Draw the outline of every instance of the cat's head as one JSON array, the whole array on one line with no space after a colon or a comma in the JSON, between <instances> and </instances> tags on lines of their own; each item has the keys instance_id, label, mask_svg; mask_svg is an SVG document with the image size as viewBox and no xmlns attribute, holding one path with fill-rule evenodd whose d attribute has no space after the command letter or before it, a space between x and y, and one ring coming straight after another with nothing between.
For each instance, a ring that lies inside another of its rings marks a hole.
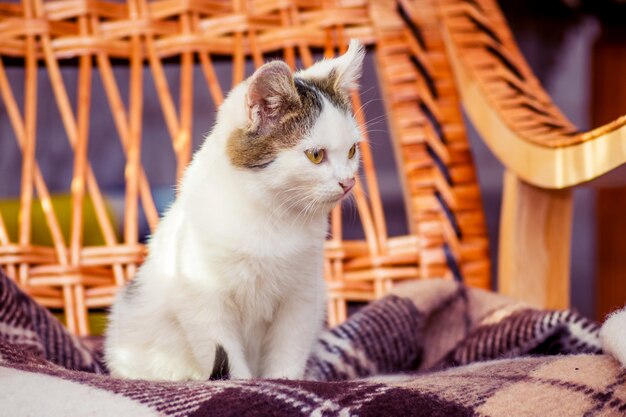
<instances>
[{"instance_id":1,"label":"cat's head","mask_svg":"<svg viewBox=\"0 0 626 417\"><path fill-rule=\"evenodd\" d=\"M278 61L268 63L259 68L246 83L245 104L247 108L247 121L244 128L234 130L226 145L226 152L231 164L245 173L251 189L285 209L304 210L314 212L327 211L348 194L354 185L359 163L359 147L360 133L352 112L350 92L360 78L364 51L358 41L352 41L347 52L343 55L334 59L320 61L306 70L294 74L285 63Z\"/></svg>"}]
</instances>

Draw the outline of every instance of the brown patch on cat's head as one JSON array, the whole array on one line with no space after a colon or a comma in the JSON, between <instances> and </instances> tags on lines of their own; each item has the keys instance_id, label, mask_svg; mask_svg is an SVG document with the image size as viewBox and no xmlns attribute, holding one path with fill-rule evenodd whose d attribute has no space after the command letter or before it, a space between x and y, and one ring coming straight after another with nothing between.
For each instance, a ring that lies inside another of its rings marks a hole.
<instances>
[{"instance_id":1,"label":"brown patch on cat's head","mask_svg":"<svg viewBox=\"0 0 626 417\"><path fill-rule=\"evenodd\" d=\"M332 105L347 114L351 112L350 90L356 86L356 80L360 74L364 51L357 42L351 42L348 52L341 57L334 60L336 67L320 71L317 64L295 77L287 65L279 61L271 62L262 66L254 73L249 82L246 98L248 109L248 125L233 132L227 143L227 155L234 166L242 168L264 168L270 164L281 150L293 147L310 131L321 112L325 99ZM327 65L329 61L325 61L322 65Z\"/></svg>"},{"instance_id":2,"label":"brown patch on cat's head","mask_svg":"<svg viewBox=\"0 0 626 417\"><path fill-rule=\"evenodd\" d=\"M318 90L307 82L293 77L289 71L290 79L286 83L284 78L278 82L282 86L292 86L294 91L286 91L282 89L275 89L266 85L262 87L261 95L257 96L250 109L250 121L248 126L234 131L228 141L227 146L227 155L234 166L242 168L259 169L268 166L276 157L281 150L293 147L310 131L322 110L323 100ZM273 76L284 77L288 75L281 69L273 68ZM283 97L268 96L274 105L273 109L267 107L268 94L278 93ZM267 82L277 83L275 80L266 79Z\"/></svg>"},{"instance_id":3,"label":"brown patch on cat's head","mask_svg":"<svg viewBox=\"0 0 626 417\"><path fill-rule=\"evenodd\" d=\"M358 40L351 40L347 51L341 56L331 59L323 60L304 70L298 72L297 76L318 90L332 105L348 114L351 112L351 92L358 87L358 81L362 74L362 68L365 55L365 50Z\"/></svg>"},{"instance_id":4,"label":"brown patch on cat's head","mask_svg":"<svg viewBox=\"0 0 626 417\"><path fill-rule=\"evenodd\" d=\"M347 113L351 112L351 105L349 93L339 85L337 72L334 69L329 72L328 76L321 78L307 78L302 80L316 89L328 99L331 104Z\"/></svg>"}]
</instances>

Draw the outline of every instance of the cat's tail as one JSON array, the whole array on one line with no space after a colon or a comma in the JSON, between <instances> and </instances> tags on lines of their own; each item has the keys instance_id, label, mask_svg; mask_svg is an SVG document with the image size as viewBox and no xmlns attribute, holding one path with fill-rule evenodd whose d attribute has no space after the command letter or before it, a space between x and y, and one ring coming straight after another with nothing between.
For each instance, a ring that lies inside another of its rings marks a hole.
<instances>
[{"instance_id":1,"label":"cat's tail","mask_svg":"<svg viewBox=\"0 0 626 417\"><path fill-rule=\"evenodd\" d=\"M626 306L608 316L600 331L600 336L603 349L606 353L613 355L616 359L620 361L623 367L626 367Z\"/></svg>"}]
</instances>

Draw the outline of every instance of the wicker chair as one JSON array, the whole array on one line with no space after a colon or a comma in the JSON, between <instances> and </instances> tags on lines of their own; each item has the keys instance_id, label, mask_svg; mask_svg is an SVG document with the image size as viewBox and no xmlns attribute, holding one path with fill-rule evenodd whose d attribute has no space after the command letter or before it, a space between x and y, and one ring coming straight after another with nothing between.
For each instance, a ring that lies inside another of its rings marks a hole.
<instances>
[{"instance_id":1,"label":"wicker chair","mask_svg":"<svg viewBox=\"0 0 626 417\"><path fill-rule=\"evenodd\" d=\"M259 67L267 55L279 53L291 67L312 65L315 50L328 57L344 51L349 38L359 38L374 50L408 216L409 233L405 236L388 236L372 154L366 139L362 145L364 175L355 188L357 207L365 238L360 240L343 240L341 210L332 211L332 233L326 245L325 274L329 284L329 323L345 320L348 301L367 301L383 296L397 280L445 277L488 289L491 285L487 236L479 189L460 109L461 99L487 144L507 168L502 221L499 290L545 307L566 307L568 298L568 263L571 220L571 187L603 174L626 161L626 118L585 134L577 131L561 114L538 83L516 47L495 0L249 0L172 1L23 0L19 3L0 3L0 94L23 158L18 235L12 241L0 212L0 266L44 306L64 309L67 327L78 334L89 334L88 311L110 305L117 289L132 278L146 252L137 231L140 208L152 229L159 221L148 178L141 161L144 67L148 65L176 158L178 178L192 155L193 69L200 68L215 105L221 102L224 94L213 65L216 56L231 58L233 85L245 79L247 59ZM72 201L69 239L65 238L35 155L37 141L38 65L45 67L75 160L70 192ZM118 134L126 158L125 173L126 182L123 236L118 239L97 180L87 156L94 76L101 78ZM43 246L32 244L32 220L35 195L43 210L53 245ZM84 203L87 198L93 205L104 245L84 245ZM23 110L16 99L17 87L9 82L5 62L20 63L25 75ZM59 65L66 61L78 66L77 101L73 107ZM164 60L180 62L179 104L164 74ZM128 64L129 100L126 106L111 60ZM353 93L353 106L360 109L359 93ZM359 124L366 125L362 111L357 113Z\"/></svg>"}]
</instances>

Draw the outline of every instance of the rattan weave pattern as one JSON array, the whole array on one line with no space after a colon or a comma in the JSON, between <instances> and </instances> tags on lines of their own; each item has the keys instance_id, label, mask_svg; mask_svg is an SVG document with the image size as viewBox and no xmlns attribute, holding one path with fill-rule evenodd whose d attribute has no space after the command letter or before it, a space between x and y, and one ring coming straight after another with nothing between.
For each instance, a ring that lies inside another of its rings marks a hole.
<instances>
[{"instance_id":1,"label":"rattan weave pattern","mask_svg":"<svg viewBox=\"0 0 626 417\"><path fill-rule=\"evenodd\" d=\"M360 241L343 240L340 209L333 211L331 233L326 248L325 274L329 284L329 323L345 320L348 300L371 300L385 295L395 280L437 277L464 279L472 285L484 287L490 285L486 233L476 178L443 45L438 37L433 5L425 0L419 20L405 3L400 10L393 0L328 0L171 0L114 2L85 0L23 0L19 3L0 3L0 111L5 112L23 155L18 241L11 241L0 212L0 266L43 305L64 309L69 330L79 334L89 334L88 310L109 306L117 289L131 279L146 252L138 237L139 209L143 209L151 229L159 222L147 175L141 162L144 91L144 67L149 67L177 162L178 178L191 157L193 67L200 67L213 101L218 105L225 96L212 64L215 55L226 56L233 62L233 85L246 78L246 59L259 66L268 54L280 53L291 67L312 65L315 48L329 57L344 51L350 38L357 38L375 48L379 75L388 111L410 219L410 235L388 237L372 154L365 139L362 146L364 177L355 188L356 205L366 238ZM44 66L58 108L74 157L70 238L66 241L35 156L37 134L38 66ZM101 77L118 135L126 158L125 173L126 187L122 238L117 237L101 191L87 156L90 120L97 112L91 107L93 78ZM53 243L50 248L32 245L32 205L36 198L41 203ZM83 245L84 219L83 200L92 200L104 246ZM74 106L59 66L66 61L78 66L77 99ZM23 61L24 86L10 84L5 66L6 59ZM123 92L112 68L112 60L128 64L129 90ZM180 85L170 85L164 73L164 59L180 63ZM356 91L352 99L355 110L362 106ZM424 33L424 46L415 37L416 32ZM365 126L363 112L356 112L360 123ZM23 108L17 103L23 94Z\"/></svg>"}]
</instances>

